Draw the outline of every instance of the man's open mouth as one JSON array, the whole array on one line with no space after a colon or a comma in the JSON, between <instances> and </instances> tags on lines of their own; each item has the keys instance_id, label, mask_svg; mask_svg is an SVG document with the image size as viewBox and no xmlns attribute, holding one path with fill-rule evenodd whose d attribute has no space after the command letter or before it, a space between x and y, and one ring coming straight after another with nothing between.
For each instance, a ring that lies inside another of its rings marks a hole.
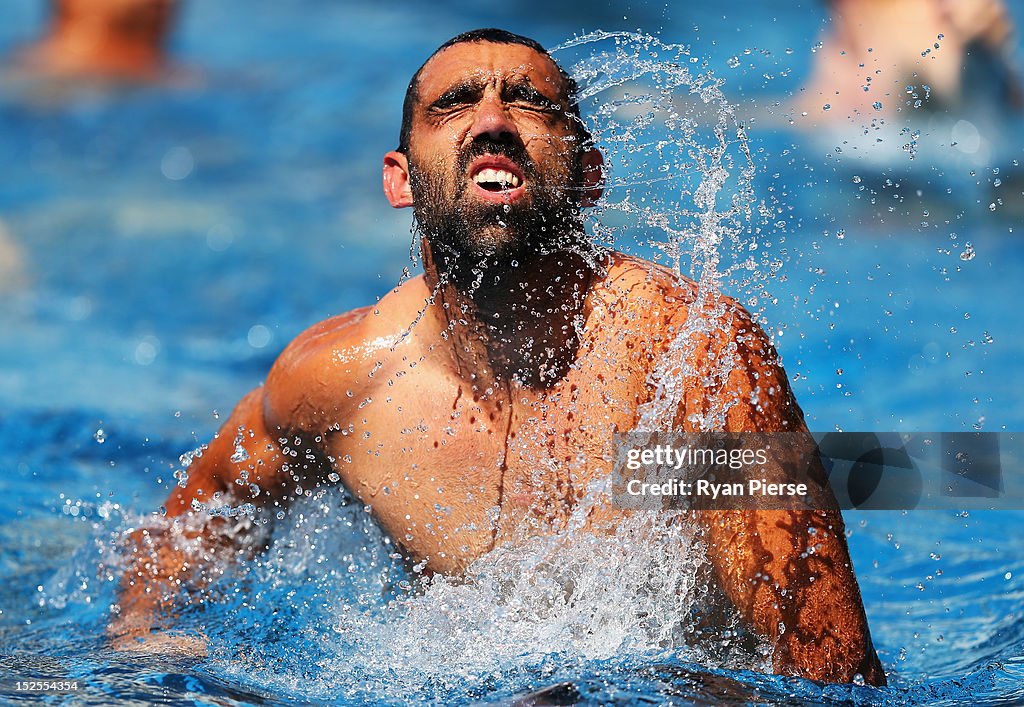
<instances>
[{"instance_id":1,"label":"man's open mouth","mask_svg":"<svg viewBox=\"0 0 1024 707\"><path fill-rule=\"evenodd\" d=\"M487 191L495 192L514 188L520 186L520 179L515 174L502 170L486 168L481 170L473 177L473 181Z\"/></svg>"},{"instance_id":2,"label":"man's open mouth","mask_svg":"<svg viewBox=\"0 0 1024 707\"><path fill-rule=\"evenodd\" d=\"M469 178L476 187L476 193L485 200L503 203L510 203L520 197L525 191L525 178L521 170L513 161L506 157L495 155L485 155L474 160L469 167Z\"/></svg>"}]
</instances>

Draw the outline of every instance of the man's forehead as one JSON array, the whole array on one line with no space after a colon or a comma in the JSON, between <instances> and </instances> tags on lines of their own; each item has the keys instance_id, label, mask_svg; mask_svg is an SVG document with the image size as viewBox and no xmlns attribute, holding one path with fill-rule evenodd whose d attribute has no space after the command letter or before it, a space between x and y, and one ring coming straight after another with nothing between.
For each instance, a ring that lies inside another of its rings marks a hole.
<instances>
[{"instance_id":1,"label":"man's forehead","mask_svg":"<svg viewBox=\"0 0 1024 707\"><path fill-rule=\"evenodd\" d=\"M419 93L425 98L442 92L451 85L470 78L498 78L507 80L511 78L521 77L529 79L537 88L543 90L545 85L549 85L552 93L560 95L564 89L562 76L558 68L550 58L525 45L496 43L484 41L458 43L443 50L428 61L419 75Z\"/></svg>"}]
</instances>

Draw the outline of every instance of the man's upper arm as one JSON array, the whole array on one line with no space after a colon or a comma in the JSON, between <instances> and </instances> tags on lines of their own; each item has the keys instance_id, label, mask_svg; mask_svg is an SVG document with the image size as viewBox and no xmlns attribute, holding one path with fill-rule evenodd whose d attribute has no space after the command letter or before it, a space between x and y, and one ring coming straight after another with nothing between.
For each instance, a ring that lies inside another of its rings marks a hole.
<instances>
[{"instance_id":1,"label":"man's upper arm","mask_svg":"<svg viewBox=\"0 0 1024 707\"><path fill-rule=\"evenodd\" d=\"M128 562L121 582L118 609L108 628L109 635L123 637L118 644L126 648L146 648L149 644L137 644L134 638L148 634L155 628L167 627L173 619L175 603L184 584L210 580L203 573L221 557L241 548L236 534L220 532L228 528L224 514L201 513L183 524L145 524L130 534ZM207 447L197 450L185 470L184 486L175 486L165 503L167 515L173 517L188 515L198 503L213 511L225 506L237 507L248 502L261 506L279 499L284 495L286 478L281 451L264 424L263 404L264 396L262 386L245 396Z\"/></svg>"},{"instance_id":2,"label":"man's upper arm","mask_svg":"<svg viewBox=\"0 0 1024 707\"><path fill-rule=\"evenodd\" d=\"M324 414L337 396L336 385L352 376L341 368L344 357L335 356L333 351L353 338L354 331L369 308L363 308L321 322L309 328L289 344L272 367L266 383L244 397L200 456L196 456L188 469L187 486L173 490L167 504L168 515L180 515L192 507L193 499L209 506L250 502L257 506L285 499L290 485L308 486L321 482L326 475L326 465L316 440L329 422ZM224 500L219 502L212 498L218 491Z\"/></svg>"},{"instance_id":3,"label":"man's upper arm","mask_svg":"<svg viewBox=\"0 0 1024 707\"><path fill-rule=\"evenodd\" d=\"M311 487L322 480L327 468L317 443L321 432L314 426L325 423L321 412L336 392L320 381L339 379L330 369L332 335L358 315L359 311L318 324L297 338L277 359L266 384L244 396L209 444L193 453L180 486L173 488L165 504L168 517L188 516L193 509L198 511L184 523L148 524L130 535L128 565L122 578L118 612L108 629L112 636L138 636L165 625L173 618L174 608L183 584L209 581L209 567L230 553L250 550L237 531L245 525L229 522L227 510L250 503L266 513L264 507L284 503L295 486Z\"/></svg>"},{"instance_id":4,"label":"man's upper arm","mask_svg":"<svg viewBox=\"0 0 1024 707\"><path fill-rule=\"evenodd\" d=\"M283 457L275 434L268 431L264 415L265 394L262 385L244 397L206 448L196 455L186 469L187 481L184 487L178 486L171 493L166 504L168 516L178 516L192 509L194 501L213 507L224 504L237 505L248 501L260 506L266 501L280 499L284 494L288 476L283 470Z\"/></svg>"}]
</instances>

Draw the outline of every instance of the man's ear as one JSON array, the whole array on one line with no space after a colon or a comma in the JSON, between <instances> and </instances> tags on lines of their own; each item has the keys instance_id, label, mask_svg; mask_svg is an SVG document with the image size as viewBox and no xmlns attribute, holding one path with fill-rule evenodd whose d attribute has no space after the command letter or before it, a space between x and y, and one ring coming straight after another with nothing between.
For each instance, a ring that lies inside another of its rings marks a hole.
<instances>
[{"instance_id":1,"label":"man's ear","mask_svg":"<svg viewBox=\"0 0 1024 707\"><path fill-rule=\"evenodd\" d=\"M395 151L390 151L384 156L383 165L383 187L385 195L393 208L411 207L413 203L413 198L411 190L408 160L405 154Z\"/></svg>"},{"instance_id":2,"label":"man's ear","mask_svg":"<svg viewBox=\"0 0 1024 707\"><path fill-rule=\"evenodd\" d=\"M596 148L590 148L583 153L581 160L583 181L583 192L582 207L594 206L603 193L604 175L604 161L601 152Z\"/></svg>"}]
</instances>

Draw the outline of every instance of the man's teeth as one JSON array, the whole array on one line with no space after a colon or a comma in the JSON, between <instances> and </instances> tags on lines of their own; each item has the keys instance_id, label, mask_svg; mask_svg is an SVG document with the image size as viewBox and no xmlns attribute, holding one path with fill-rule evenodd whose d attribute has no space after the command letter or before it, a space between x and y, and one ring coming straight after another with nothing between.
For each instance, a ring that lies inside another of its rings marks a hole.
<instances>
[{"instance_id":1,"label":"man's teeth","mask_svg":"<svg viewBox=\"0 0 1024 707\"><path fill-rule=\"evenodd\" d=\"M498 184L502 188L515 188L519 186L521 182L520 178L511 172L487 168L477 172L473 178L474 182L479 184L492 183Z\"/></svg>"}]
</instances>

